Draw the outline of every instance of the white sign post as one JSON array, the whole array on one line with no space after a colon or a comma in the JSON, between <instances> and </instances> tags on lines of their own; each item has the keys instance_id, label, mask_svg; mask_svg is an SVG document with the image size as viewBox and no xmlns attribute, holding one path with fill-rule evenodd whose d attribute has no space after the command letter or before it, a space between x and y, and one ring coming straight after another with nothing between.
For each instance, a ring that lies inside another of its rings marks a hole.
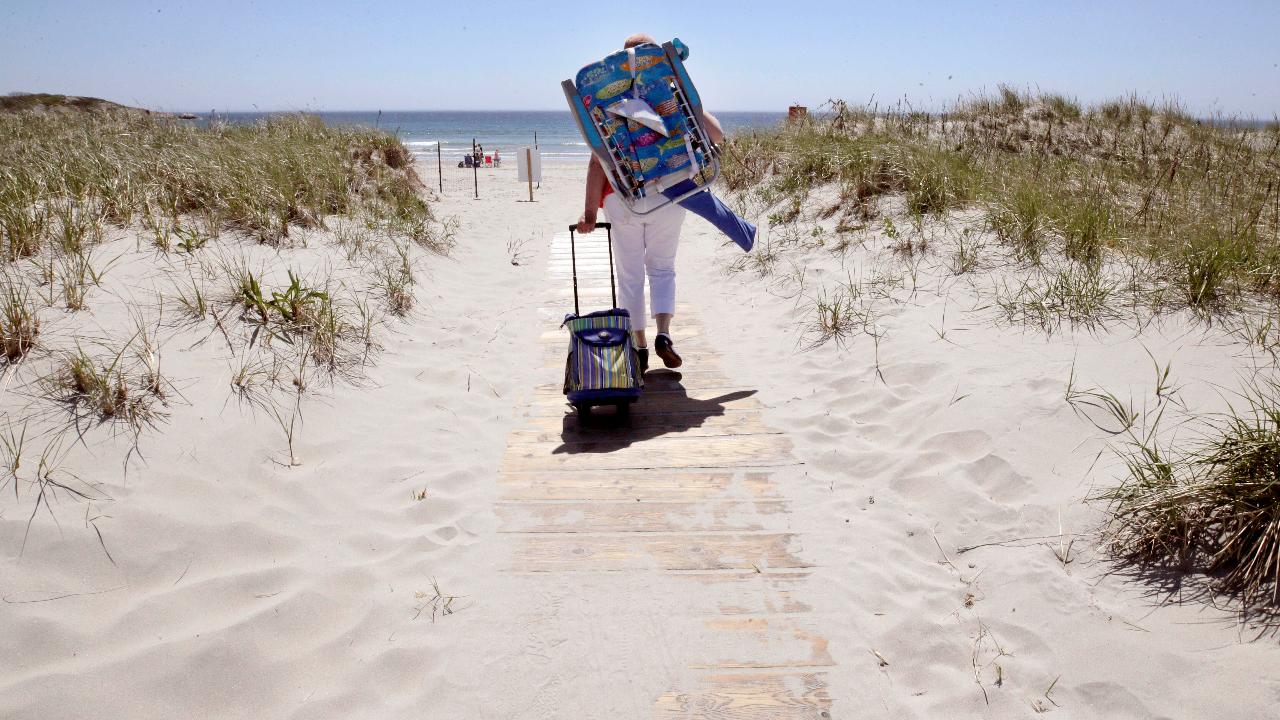
<instances>
[{"instance_id":1,"label":"white sign post","mask_svg":"<svg viewBox=\"0 0 1280 720\"><path fill-rule=\"evenodd\" d=\"M527 183L529 188L529 202L534 201L533 194L533 184L541 181L541 170L540 151L524 146L517 155L518 163L518 181Z\"/></svg>"}]
</instances>

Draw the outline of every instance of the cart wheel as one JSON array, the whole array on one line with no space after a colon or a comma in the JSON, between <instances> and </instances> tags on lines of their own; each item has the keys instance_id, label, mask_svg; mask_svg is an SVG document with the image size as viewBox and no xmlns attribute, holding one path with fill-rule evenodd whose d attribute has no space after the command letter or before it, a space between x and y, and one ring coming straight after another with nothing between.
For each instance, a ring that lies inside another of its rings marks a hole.
<instances>
[{"instance_id":1,"label":"cart wheel","mask_svg":"<svg viewBox=\"0 0 1280 720\"><path fill-rule=\"evenodd\" d=\"M615 403L615 408L616 416L621 420L629 423L631 414L631 402Z\"/></svg>"},{"instance_id":2,"label":"cart wheel","mask_svg":"<svg viewBox=\"0 0 1280 720\"><path fill-rule=\"evenodd\" d=\"M579 418L579 423L583 425L590 423L592 416L590 410L590 406L584 403L575 403L574 407Z\"/></svg>"}]
</instances>

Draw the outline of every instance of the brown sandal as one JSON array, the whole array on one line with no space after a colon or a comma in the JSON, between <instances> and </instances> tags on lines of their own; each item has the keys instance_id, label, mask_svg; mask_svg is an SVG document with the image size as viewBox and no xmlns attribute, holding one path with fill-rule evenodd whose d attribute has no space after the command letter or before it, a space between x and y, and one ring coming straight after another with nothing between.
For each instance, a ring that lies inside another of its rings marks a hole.
<instances>
[{"instance_id":1,"label":"brown sandal","mask_svg":"<svg viewBox=\"0 0 1280 720\"><path fill-rule=\"evenodd\" d=\"M659 334L656 338L654 344L654 351L663 361L664 365L668 368L679 368L682 364L682 359L679 354L675 351L672 341L667 335Z\"/></svg>"}]
</instances>

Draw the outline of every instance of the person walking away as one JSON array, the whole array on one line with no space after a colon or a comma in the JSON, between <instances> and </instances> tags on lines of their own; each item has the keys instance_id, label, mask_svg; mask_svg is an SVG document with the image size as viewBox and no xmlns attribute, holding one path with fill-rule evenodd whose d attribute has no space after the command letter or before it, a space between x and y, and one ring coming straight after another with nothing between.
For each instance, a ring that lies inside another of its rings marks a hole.
<instances>
[{"instance_id":1,"label":"person walking away","mask_svg":"<svg viewBox=\"0 0 1280 720\"><path fill-rule=\"evenodd\" d=\"M675 348L670 333L675 310L675 261L681 227L687 211L674 202L642 216L634 212L614 193L598 160L593 155L588 169L583 213L577 225L578 233L591 233L596 226L598 210L603 209L613 231L615 268L623 307L629 311L642 374L648 367L649 351L646 336L647 317L644 286L647 275L652 313L657 329L653 350L668 368L679 368L683 361ZM707 132L712 142L720 143L724 136L719 122L711 113L703 111ZM630 36L624 42L624 49L647 43L658 44L650 35L640 33Z\"/></svg>"}]
</instances>

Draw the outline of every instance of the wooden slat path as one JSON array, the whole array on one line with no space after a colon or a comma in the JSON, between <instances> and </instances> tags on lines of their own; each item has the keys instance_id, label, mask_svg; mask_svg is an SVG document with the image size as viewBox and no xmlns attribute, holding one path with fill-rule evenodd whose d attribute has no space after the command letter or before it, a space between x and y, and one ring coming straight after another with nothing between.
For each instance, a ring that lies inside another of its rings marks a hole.
<instances>
[{"instance_id":1,"label":"wooden slat path","mask_svg":"<svg viewBox=\"0 0 1280 720\"><path fill-rule=\"evenodd\" d=\"M789 438L766 425L753 389L737 384L723 369L692 308L679 307L673 337L686 363L680 371L667 371L654 356L645 392L627 423L606 416L584 427L564 399L561 385L568 337L559 325L572 303L567 235L552 239L549 292L540 311L545 381L534 390L525 424L511 433L499 477L500 498L495 506L501 536L511 543L507 573L517 582L556 576L563 585L647 576L667 578L693 622L696 642L686 643L686 656L673 658L688 681L651 697L654 719L824 720L830 717L827 672L834 665L825 638L802 597L812 568L805 559L802 538L790 525L788 502L778 482L797 468ZM578 254L583 312L609 306L607 254L596 247ZM688 625L671 633L690 633Z\"/></svg>"}]
</instances>

